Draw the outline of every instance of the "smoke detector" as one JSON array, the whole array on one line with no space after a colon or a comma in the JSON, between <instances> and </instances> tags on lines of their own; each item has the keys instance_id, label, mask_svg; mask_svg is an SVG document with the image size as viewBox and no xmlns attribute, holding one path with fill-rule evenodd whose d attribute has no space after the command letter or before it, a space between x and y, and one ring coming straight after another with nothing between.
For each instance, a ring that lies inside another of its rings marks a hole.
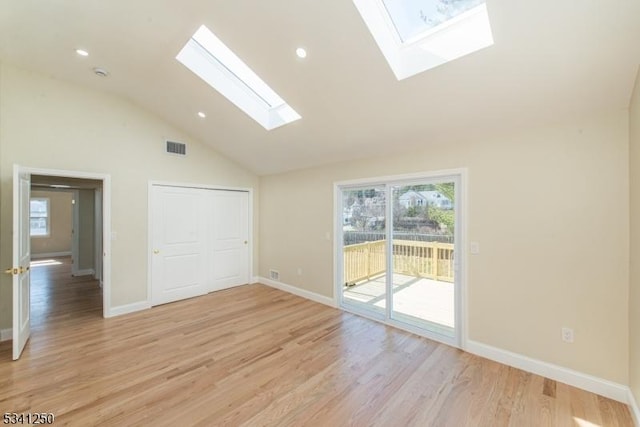
<instances>
[{"instance_id":1,"label":"smoke detector","mask_svg":"<svg viewBox=\"0 0 640 427\"><path fill-rule=\"evenodd\" d=\"M97 67L93 69L93 70L96 75L100 77L107 77L109 74L109 72L103 68Z\"/></svg>"}]
</instances>

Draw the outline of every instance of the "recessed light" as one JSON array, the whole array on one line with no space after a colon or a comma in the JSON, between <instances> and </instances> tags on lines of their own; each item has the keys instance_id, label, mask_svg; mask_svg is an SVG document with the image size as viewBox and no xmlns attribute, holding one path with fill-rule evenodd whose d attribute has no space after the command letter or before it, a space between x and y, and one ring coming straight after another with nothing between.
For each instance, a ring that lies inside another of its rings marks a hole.
<instances>
[{"instance_id":1,"label":"recessed light","mask_svg":"<svg viewBox=\"0 0 640 427\"><path fill-rule=\"evenodd\" d=\"M304 48L300 47L296 49L296 55L300 58L306 58L307 54L306 50Z\"/></svg>"},{"instance_id":2,"label":"recessed light","mask_svg":"<svg viewBox=\"0 0 640 427\"><path fill-rule=\"evenodd\" d=\"M76 53L80 56L87 57L89 54L86 50L80 49L76 49Z\"/></svg>"},{"instance_id":3,"label":"recessed light","mask_svg":"<svg viewBox=\"0 0 640 427\"><path fill-rule=\"evenodd\" d=\"M197 115L201 118L206 118L206 114L205 113L200 111L200 112L197 113Z\"/></svg>"}]
</instances>

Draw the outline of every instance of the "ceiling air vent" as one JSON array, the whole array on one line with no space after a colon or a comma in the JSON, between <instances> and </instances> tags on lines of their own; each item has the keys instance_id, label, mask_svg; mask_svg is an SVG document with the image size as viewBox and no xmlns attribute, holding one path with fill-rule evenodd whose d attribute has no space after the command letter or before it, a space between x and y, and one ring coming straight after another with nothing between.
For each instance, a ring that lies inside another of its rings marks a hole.
<instances>
[{"instance_id":1,"label":"ceiling air vent","mask_svg":"<svg viewBox=\"0 0 640 427\"><path fill-rule=\"evenodd\" d=\"M177 142L169 141L167 139L166 144L166 152L170 154L182 155L186 155L186 144Z\"/></svg>"}]
</instances>

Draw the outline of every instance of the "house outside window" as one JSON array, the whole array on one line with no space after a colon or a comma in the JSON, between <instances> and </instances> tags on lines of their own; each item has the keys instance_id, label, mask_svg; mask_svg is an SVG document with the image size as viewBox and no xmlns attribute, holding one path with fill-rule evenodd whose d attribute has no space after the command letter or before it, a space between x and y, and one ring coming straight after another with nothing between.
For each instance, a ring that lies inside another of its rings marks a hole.
<instances>
[{"instance_id":1,"label":"house outside window","mask_svg":"<svg viewBox=\"0 0 640 427\"><path fill-rule=\"evenodd\" d=\"M50 232L49 227L49 212L50 202L48 198L30 198L30 235L35 237L42 236L48 236Z\"/></svg>"}]
</instances>

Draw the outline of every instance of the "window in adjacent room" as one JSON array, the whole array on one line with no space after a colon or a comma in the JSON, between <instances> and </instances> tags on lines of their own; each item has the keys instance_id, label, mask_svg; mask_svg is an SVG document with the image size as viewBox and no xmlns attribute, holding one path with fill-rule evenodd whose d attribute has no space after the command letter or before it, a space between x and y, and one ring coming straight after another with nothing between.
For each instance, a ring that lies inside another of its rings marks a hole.
<instances>
[{"instance_id":1,"label":"window in adjacent room","mask_svg":"<svg viewBox=\"0 0 640 427\"><path fill-rule=\"evenodd\" d=\"M49 227L50 202L48 198L30 198L30 236L48 236L50 232Z\"/></svg>"}]
</instances>

